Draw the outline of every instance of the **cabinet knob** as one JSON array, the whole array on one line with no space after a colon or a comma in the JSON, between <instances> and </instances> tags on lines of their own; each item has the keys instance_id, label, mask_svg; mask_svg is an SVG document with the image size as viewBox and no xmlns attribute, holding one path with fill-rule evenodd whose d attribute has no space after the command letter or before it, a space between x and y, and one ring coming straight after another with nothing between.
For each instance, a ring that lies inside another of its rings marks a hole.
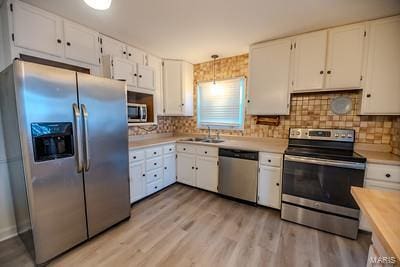
<instances>
[{"instance_id":1,"label":"cabinet knob","mask_svg":"<svg viewBox=\"0 0 400 267\"><path fill-rule=\"evenodd\" d=\"M126 51L123 51L124 56L126 53Z\"/></svg>"},{"instance_id":2,"label":"cabinet knob","mask_svg":"<svg viewBox=\"0 0 400 267\"><path fill-rule=\"evenodd\" d=\"M207 154L209 152L206 151L203 153Z\"/></svg>"},{"instance_id":3,"label":"cabinet knob","mask_svg":"<svg viewBox=\"0 0 400 267\"><path fill-rule=\"evenodd\" d=\"M197 170L200 168L196 167L196 171Z\"/></svg>"},{"instance_id":4,"label":"cabinet knob","mask_svg":"<svg viewBox=\"0 0 400 267\"><path fill-rule=\"evenodd\" d=\"M183 148L184 151L186 151L186 148Z\"/></svg>"},{"instance_id":5,"label":"cabinet knob","mask_svg":"<svg viewBox=\"0 0 400 267\"><path fill-rule=\"evenodd\" d=\"M133 54L129 53L128 56L131 56Z\"/></svg>"},{"instance_id":6,"label":"cabinet knob","mask_svg":"<svg viewBox=\"0 0 400 267\"><path fill-rule=\"evenodd\" d=\"M68 45L66 46L71 46L71 43L69 42L65 43Z\"/></svg>"},{"instance_id":7,"label":"cabinet knob","mask_svg":"<svg viewBox=\"0 0 400 267\"><path fill-rule=\"evenodd\" d=\"M276 182L276 186L279 186L281 184L277 183Z\"/></svg>"},{"instance_id":8,"label":"cabinet knob","mask_svg":"<svg viewBox=\"0 0 400 267\"><path fill-rule=\"evenodd\" d=\"M135 72L134 74L135 78L137 75Z\"/></svg>"},{"instance_id":9,"label":"cabinet knob","mask_svg":"<svg viewBox=\"0 0 400 267\"><path fill-rule=\"evenodd\" d=\"M247 103L250 103L250 100L247 100Z\"/></svg>"},{"instance_id":10,"label":"cabinet knob","mask_svg":"<svg viewBox=\"0 0 400 267\"><path fill-rule=\"evenodd\" d=\"M62 43L61 39L57 39L57 43Z\"/></svg>"},{"instance_id":11,"label":"cabinet knob","mask_svg":"<svg viewBox=\"0 0 400 267\"><path fill-rule=\"evenodd\" d=\"M133 159L136 159L136 156L133 156Z\"/></svg>"},{"instance_id":12,"label":"cabinet knob","mask_svg":"<svg viewBox=\"0 0 400 267\"><path fill-rule=\"evenodd\" d=\"M391 174L387 173L385 176L388 178L392 177L391 176Z\"/></svg>"},{"instance_id":13,"label":"cabinet knob","mask_svg":"<svg viewBox=\"0 0 400 267\"><path fill-rule=\"evenodd\" d=\"M157 189L159 187L156 186L153 188Z\"/></svg>"},{"instance_id":14,"label":"cabinet knob","mask_svg":"<svg viewBox=\"0 0 400 267\"><path fill-rule=\"evenodd\" d=\"M153 152L154 155L158 154L156 153L158 152Z\"/></svg>"},{"instance_id":15,"label":"cabinet knob","mask_svg":"<svg viewBox=\"0 0 400 267\"><path fill-rule=\"evenodd\" d=\"M172 151L171 147L169 150L170 151Z\"/></svg>"},{"instance_id":16,"label":"cabinet knob","mask_svg":"<svg viewBox=\"0 0 400 267\"><path fill-rule=\"evenodd\" d=\"M366 97L369 98L371 97L371 94L367 94Z\"/></svg>"},{"instance_id":17,"label":"cabinet knob","mask_svg":"<svg viewBox=\"0 0 400 267\"><path fill-rule=\"evenodd\" d=\"M194 169L196 168L192 166L192 169Z\"/></svg>"},{"instance_id":18,"label":"cabinet knob","mask_svg":"<svg viewBox=\"0 0 400 267\"><path fill-rule=\"evenodd\" d=\"M329 70L328 69L327 74L331 74L331 70Z\"/></svg>"},{"instance_id":19,"label":"cabinet knob","mask_svg":"<svg viewBox=\"0 0 400 267\"><path fill-rule=\"evenodd\" d=\"M142 174L143 178L145 175L146 174Z\"/></svg>"},{"instance_id":20,"label":"cabinet knob","mask_svg":"<svg viewBox=\"0 0 400 267\"><path fill-rule=\"evenodd\" d=\"M154 163L154 166L158 165L156 164L158 163Z\"/></svg>"},{"instance_id":21,"label":"cabinet knob","mask_svg":"<svg viewBox=\"0 0 400 267\"><path fill-rule=\"evenodd\" d=\"M271 159L268 159L268 162L271 163Z\"/></svg>"},{"instance_id":22,"label":"cabinet knob","mask_svg":"<svg viewBox=\"0 0 400 267\"><path fill-rule=\"evenodd\" d=\"M321 76L324 72L322 69L320 72Z\"/></svg>"},{"instance_id":23,"label":"cabinet knob","mask_svg":"<svg viewBox=\"0 0 400 267\"><path fill-rule=\"evenodd\" d=\"M157 177L157 174L154 174L154 177Z\"/></svg>"},{"instance_id":24,"label":"cabinet knob","mask_svg":"<svg viewBox=\"0 0 400 267\"><path fill-rule=\"evenodd\" d=\"M165 170L167 170L167 167L164 167Z\"/></svg>"},{"instance_id":25,"label":"cabinet knob","mask_svg":"<svg viewBox=\"0 0 400 267\"><path fill-rule=\"evenodd\" d=\"M186 104L182 103L181 106L184 106Z\"/></svg>"},{"instance_id":26,"label":"cabinet knob","mask_svg":"<svg viewBox=\"0 0 400 267\"><path fill-rule=\"evenodd\" d=\"M139 75L139 78L142 78L142 75Z\"/></svg>"}]
</instances>

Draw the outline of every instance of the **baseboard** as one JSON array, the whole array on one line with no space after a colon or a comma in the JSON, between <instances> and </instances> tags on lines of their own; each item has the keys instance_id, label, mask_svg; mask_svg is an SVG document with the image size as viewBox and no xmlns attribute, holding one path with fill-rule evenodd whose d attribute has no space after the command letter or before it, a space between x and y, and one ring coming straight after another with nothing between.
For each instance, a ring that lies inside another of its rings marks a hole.
<instances>
[{"instance_id":1,"label":"baseboard","mask_svg":"<svg viewBox=\"0 0 400 267\"><path fill-rule=\"evenodd\" d=\"M13 237L17 235L17 230L15 225L6 228L0 229L0 242Z\"/></svg>"}]
</instances>

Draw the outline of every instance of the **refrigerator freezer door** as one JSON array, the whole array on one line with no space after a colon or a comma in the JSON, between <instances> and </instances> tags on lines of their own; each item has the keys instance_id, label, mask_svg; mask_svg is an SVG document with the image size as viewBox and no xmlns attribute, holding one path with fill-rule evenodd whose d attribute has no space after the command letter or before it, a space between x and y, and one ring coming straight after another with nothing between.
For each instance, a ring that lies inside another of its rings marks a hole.
<instances>
[{"instance_id":1,"label":"refrigerator freezer door","mask_svg":"<svg viewBox=\"0 0 400 267\"><path fill-rule=\"evenodd\" d=\"M129 175L128 140L126 91L124 82L95 77L79 73L77 75L80 107L82 111L82 115L84 138L84 175L86 198L87 217L89 238L130 216Z\"/></svg>"},{"instance_id":2,"label":"refrigerator freezer door","mask_svg":"<svg viewBox=\"0 0 400 267\"><path fill-rule=\"evenodd\" d=\"M76 72L30 63L15 61L16 96L20 126L20 135L25 175L34 241L36 260L37 264L43 263L87 239L87 233L85 213L84 192L82 174L77 171L77 161L76 126L74 121L73 104L77 102ZM48 140L43 140L35 144L32 133L38 130L38 126L47 125L41 130L52 129L48 134ZM40 144L43 153L48 153L55 156L41 161L35 160L33 148ZM73 138L61 135L56 136L56 131L72 134ZM71 126L67 132L56 125ZM63 157L57 157L58 152L63 153ZM67 145L69 150L65 153Z\"/></svg>"}]
</instances>

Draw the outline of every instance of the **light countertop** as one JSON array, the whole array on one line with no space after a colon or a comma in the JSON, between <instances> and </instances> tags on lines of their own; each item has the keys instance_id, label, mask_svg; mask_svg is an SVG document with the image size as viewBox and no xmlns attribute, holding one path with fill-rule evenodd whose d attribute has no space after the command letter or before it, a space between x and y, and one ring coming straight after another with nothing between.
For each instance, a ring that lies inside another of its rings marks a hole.
<instances>
[{"instance_id":1,"label":"light countertop","mask_svg":"<svg viewBox=\"0 0 400 267\"><path fill-rule=\"evenodd\" d=\"M131 140L129 143L129 149L140 149L156 145L162 145L177 142L182 143L212 146L223 148L239 149L264 152L279 153L284 153L287 147L288 143L287 139L265 138L243 137L230 137L223 136L220 138L225 141L221 143L211 143L187 141L184 140L194 136L186 135L178 135L176 136L164 135L148 138ZM357 149L356 147L356 152L367 158L367 162L370 163L394 165L400 165L400 156L387 152L369 150Z\"/></svg>"},{"instance_id":2,"label":"light countertop","mask_svg":"<svg viewBox=\"0 0 400 267\"><path fill-rule=\"evenodd\" d=\"M392 192L356 187L352 187L351 192L354 198L366 216L373 230L373 232L379 239L379 240L384 247L386 252L394 256L400 260L400 192Z\"/></svg>"}]
</instances>

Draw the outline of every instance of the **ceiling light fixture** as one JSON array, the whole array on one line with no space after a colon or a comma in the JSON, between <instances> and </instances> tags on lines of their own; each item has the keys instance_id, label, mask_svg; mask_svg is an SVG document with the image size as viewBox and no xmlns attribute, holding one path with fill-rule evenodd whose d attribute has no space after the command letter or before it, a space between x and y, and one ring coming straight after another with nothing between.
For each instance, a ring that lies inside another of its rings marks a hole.
<instances>
[{"instance_id":1,"label":"ceiling light fixture","mask_svg":"<svg viewBox=\"0 0 400 267\"><path fill-rule=\"evenodd\" d=\"M216 60L219 56L215 54L215 55L210 56L213 58L213 82L214 86L216 84L216 80L215 67L215 62Z\"/></svg>"},{"instance_id":2,"label":"ceiling light fixture","mask_svg":"<svg viewBox=\"0 0 400 267\"><path fill-rule=\"evenodd\" d=\"M111 4L112 0L84 0L84 1L86 4L94 9L99 10L105 10L109 8Z\"/></svg>"}]
</instances>

